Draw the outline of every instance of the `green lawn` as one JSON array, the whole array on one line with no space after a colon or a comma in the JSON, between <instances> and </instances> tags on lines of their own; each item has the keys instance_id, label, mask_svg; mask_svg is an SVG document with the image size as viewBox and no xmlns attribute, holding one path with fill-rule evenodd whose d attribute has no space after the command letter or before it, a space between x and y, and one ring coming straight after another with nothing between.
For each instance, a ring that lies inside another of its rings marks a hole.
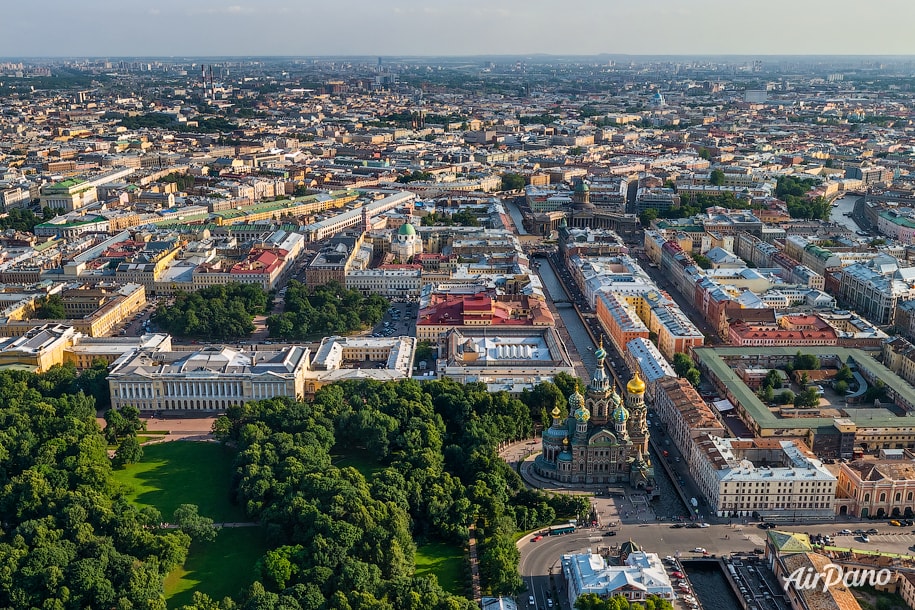
<instances>
[{"instance_id":1,"label":"green lawn","mask_svg":"<svg viewBox=\"0 0 915 610\"><path fill-rule=\"evenodd\" d=\"M144 447L144 455L141 462L116 471L113 478L127 488L126 496L133 502L153 506L161 512L164 521L170 521L176 507L184 503L197 504L201 514L213 518L216 523L248 521L240 507L232 505L229 500L233 454L231 450L217 443L173 441ZM236 594L254 580L254 567L267 548L261 527L221 528L216 541L208 544L192 544L185 564L168 575L163 584L169 608L178 608L190 602L194 591L199 590L218 600Z\"/></svg>"},{"instance_id":2,"label":"green lawn","mask_svg":"<svg viewBox=\"0 0 915 610\"><path fill-rule=\"evenodd\" d=\"M164 521L170 521L177 506L186 503L198 505L200 514L210 517L218 523L247 521L240 506L230 504L229 499L233 454L231 450L217 443L173 441L143 447L144 455L140 463L128 465L125 469L114 471L114 479L127 487L127 497L136 503L154 506L161 512Z\"/></svg>"},{"instance_id":3,"label":"green lawn","mask_svg":"<svg viewBox=\"0 0 915 610\"><path fill-rule=\"evenodd\" d=\"M418 546L415 557L416 567L416 575L420 576L431 573L437 577L439 583L445 590L458 595L465 595L467 584L464 579L464 555L462 549L448 544L435 542Z\"/></svg>"},{"instance_id":4,"label":"green lawn","mask_svg":"<svg viewBox=\"0 0 915 610\"><path fill-rule=\"evenodd\" d=\"M175 570L169 574L164 583L166 599L170 608L178 608L190 603L194 591L198 590L219 601L227 596L235 596L255 579L254 568L257 561L267 550L262 529L258 526L244 528L225 528L220 531L216 540L208 544L193 544L184 566Z\"/></svg>"}]
</instances>

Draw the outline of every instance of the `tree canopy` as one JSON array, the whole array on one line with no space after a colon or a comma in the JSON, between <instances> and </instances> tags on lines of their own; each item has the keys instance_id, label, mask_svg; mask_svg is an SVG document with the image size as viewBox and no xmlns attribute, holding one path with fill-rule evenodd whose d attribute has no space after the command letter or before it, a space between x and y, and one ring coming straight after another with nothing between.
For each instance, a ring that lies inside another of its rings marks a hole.
<instances>
[{"instance_id":1,"label":"tree canopy","mask_svg":"<svg viewBox=\"0 0 915 610\"><path fill-rule=\"evenodd\" d=\"M387 299L378 295L363 296L359 291L347 289L337 282L311 288L294 280L289 282L286 291L284 313L270 316L267 320L270 336L288 339L304 339L318 335L346 334L377 324L383 317L390 303Z\"/></svg>"},{"instance_id":2,"label":"tree canopy","mask_svg":"<svg viewBox=\"0 0 915 610\"><path fill-rule=\"evenodd\" d=\"M39 298L36 303L34 317L40 319L53 319L58 320L67 318L62 298L59 294L54 294L48 296Z\"/></svg>"},{"instance_id":3,"label":"tree canopy","mask_svg":"<svg viewBox=\"0 0 915 610\"><path fill-rule=\"evenodd\" d=\"M805 195L818 183L814 178L803 179L792 176L782 176L777 179L776 190L776 196L785 201L789 214L792 218L828 220L831 213L831 206L822 196L811 200Z\"/></svg>"},{"instance_id":4,"label":"tree canopy","mask_svg":"<svg viewBox=\"0 0 915 610\"><path fill-rule=\"evenodd\" d=\"M162 580L169 571L183 563L191 540L181 531L158 529L162 517L152 508L137 508L120 496L113 484L105 440L96 421L95 402L83 393L69 394L68 370L59 367L41 375L8 371L0 372L0 485L4 491L0 506L3 516L0 540L0 608L152 608L165 610Z\"/></svg>"},{"instance_id":5,"label":"tree canopy","mask_svg":"<svg viewBox=\"0 0 915 610\"><path fill-rule=\"evenodd\" d=\"M263 557L258 568L258 579L241 600L242 607L277 607L318 610L348 608L470 610L473 602L444 593L433 577L415 577L414 540L466 545L471 523L476 525L480 574L484 593L515 594L522 585L517 569L519 555L512 536L517 529L546 526L559 515L582 515L588 508L588 500L579 496L553 496L525 488L516 472L497 456L498 443L528 436L533 431L528 406L504 392L490 393L484 384L461 384L448 380L420 382L406 380L398 382L350 381L321 388L310 403L284 398L233 406L213 427L224 440L237 444L235 494L251 518L262 520L275 547ZM336 467L331 455L362 455L374 464L368 478L352 467ZM230 608L201 598L196 608Z\"/></svg>"},{"instance_id":6,"label":"tree canopy","mask_svg":"<svg viewBox=\"0 0 915 610\"><path fill-rule=\"evenodd\" d=\"M251 334L255 330L253 319L255 315L262 314L266 311L268 295L259 285L232 283L224 285L213 286L194 292L179 292L172 305L159 305L153 317L153 322L163 329L179 337L190 337L216 340L233 339Z\"/></svg>"},{"instance_id":7,"label":"tree canopy","mask_svg":"<svg viewBox=\"0 0 915 610\"><path fill-rule=\"evenodd\" d=\"M516 173L506 173L501 175L501 190L505 191L518 190L523 189L525 185L525 177Z\"/></svg>"}]
</instances>

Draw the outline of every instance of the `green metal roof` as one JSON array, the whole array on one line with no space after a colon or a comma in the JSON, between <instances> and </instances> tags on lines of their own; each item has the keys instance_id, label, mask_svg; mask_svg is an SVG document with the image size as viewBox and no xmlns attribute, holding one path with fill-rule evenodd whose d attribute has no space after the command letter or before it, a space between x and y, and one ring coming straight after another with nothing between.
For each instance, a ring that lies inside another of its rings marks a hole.
<instances>
[{"instance_id":1,"label":"green metal roof","mask_svg":"<svg viewBox=\"0 0 915 610\"><path fill-rule=\"evenodd\" d=\"M778 418L738 376L735 370L724 361L722 357L737 357L744 356L751 360L763 355L792 357L799 351L804 354L810 354L820 357L836 357L845 364L851 360L872 372L910 404L915 404L915 388L878 362L862 350L847 348L823 346L819 347L706 347L693 349L699 362L721 380L735 396L740 404L760 427L766 429L794 429L799 428L816 429L821 433L825 433L834 426L834 418ZM846 409L850 418L858 424L868 427L880 426L893 428L914 423L912 418L900 417L884 408L866 408L867 417L856 417L863 409Z\"/></svg>"}]
</instances>

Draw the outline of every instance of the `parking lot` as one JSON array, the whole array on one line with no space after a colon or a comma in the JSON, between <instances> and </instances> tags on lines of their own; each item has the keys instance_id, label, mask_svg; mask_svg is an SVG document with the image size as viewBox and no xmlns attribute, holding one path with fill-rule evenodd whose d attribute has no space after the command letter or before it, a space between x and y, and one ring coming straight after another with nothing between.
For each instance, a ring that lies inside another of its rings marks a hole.
<instances>
[{"instance_id":1,"label":"parking lot","mask_svg":"<svg viewBox=\"0 0 915 610\"><path fill-rule=\"evenodd\" d=\"M402 303L392 303L382 320L372 331L372 337L414 336L416 328L416 316L417 306L414 302Z\"/></svg>"},{"instance_id":2,"label":"parking lot","mask_svg":"<svg viewBox=\"0 0 915 610\"><path fill-rule=\"evenodd\" d=\"M147 302L147 304L133 316L124 321L111 329L110 336L140 336L148 332L146 327L150 317L155 311L158 301L159 300L154 298Z\"/></svg>"}]
</instances>

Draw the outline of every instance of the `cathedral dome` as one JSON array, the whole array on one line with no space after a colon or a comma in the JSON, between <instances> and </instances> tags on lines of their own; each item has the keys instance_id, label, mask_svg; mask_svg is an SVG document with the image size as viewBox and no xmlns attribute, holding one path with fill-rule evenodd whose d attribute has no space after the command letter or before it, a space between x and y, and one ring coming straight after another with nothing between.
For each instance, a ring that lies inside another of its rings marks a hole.
<instances>
[{"instance_id":1,"label":"cathedral dome","mask_svg":"<svg viewBox=\"0 0 915 610\"><path fill-rule=\"evenodd\" d=\"M577 391L568 397L569 410L572 412L585 406L585 400L582 394Z\"/></svg>"},{"instance_id":2,"label":"cathedral dome","mask_svg":"<svg viewBox=\"0 0 915 610\"><path fill-rule=\"evenodd\" d=\"M575 410L573 414L577 422L587 422L590 418L590 413L588 409L583 406Z\"/></svg>"},{"instance_id":3,"label":"cathedral dome","mask_svg":"<svg viewBox=\"0 0 915 610\"><path fill-rule=\"evenodd\" d=\"M412 236L416 235L416 231L412 224L408 222L402 225L398 230L398 235L405 236Z\"/></svg>"},{"instance_id":4,"label":"cathedral dome","mask_svg":"<svg viewBox=\"0 0 915 610\"><path fill-rule=\"evenodd\" d=\"M616 405L621 405L623 402L622 398L617 391L616 386L614 385L612 393L609 400L610 400L611 404Z\"/></svg>"},{"instance_id":5,"label":"cathedral dome","mask_svg":"<svg viewBox=\"0 0 915 610\"><path fill-rule=\"evenodd\" d=\"M644 394L646 389L646 385L639 375L638 371L636 371L635 376L631 379L627 385L627 390L629 394Z\"/></svg>"},{"instance_id":6,"label":"cathedral dome","mask_svg":"<svg viewBox=\"0 0 915 610\"><path fill-rule=\"evenodd\" d=\"M619 423L624 423L628 421L629 417L629 413L627 409L620 403L613 411L611 416L614 422Z\"/></svg>"}]
</instances>

